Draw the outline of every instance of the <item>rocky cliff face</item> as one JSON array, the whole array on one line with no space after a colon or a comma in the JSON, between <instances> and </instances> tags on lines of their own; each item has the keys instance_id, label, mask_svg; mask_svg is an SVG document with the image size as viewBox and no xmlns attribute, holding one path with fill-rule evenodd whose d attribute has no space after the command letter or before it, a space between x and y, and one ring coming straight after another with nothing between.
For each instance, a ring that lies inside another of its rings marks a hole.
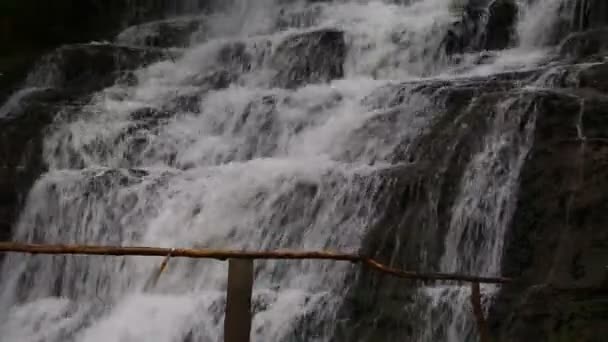
<instances>
[{"instance_id":1,"label":"rocky cliff face","mask_svg":"<svg viewBox=\"0 0 608 342\"><path fill-rule=\"evenodd\" d=\"M209 15L141 23L118 33L112 43L64 45L40 59L24 81L25 86L0 107L0 236L36 242L165 243L262 249L283 248L354 248L396 267L414 270L500 274L516 279L504 288L483 288L491 332L497 341L602 341L608 330L608 237L607 222L608 138L608 5L602 0L468 1L457 13L433 12L431 24L416 19L443 7L430 0L355 5L321 1L290 1L230 9L246 13L227 28ZM413 341L469 341L477 338L467 305L468 291L459 286L412 284L348 267L303 264L286 269L280 265L260 266L257 276L263 290L255 293L256 313L253 336L258 340ZM222 299L213 292L223 287L223 272L178 264L160 292L168 303L145 297L123 298L149 264L10 258L3 267L21 272L3 279L0 299L10 309L0 326L8 335L28 340L35 330L17 319L27 313L35 318L41 299L60 297L78 303L100 295L121 304L121 310L58 304L58 315L83 318L79 323L49 335L48 341L87 340L100 331L146 338L146 331L132 331L117 321L127 320L131 307L167 308L173 301L205 322L179 324L155 321L166 340L216 341ZM256 31L232 35L241 23L264 24ZM190 307L179 294L203 292ZM542 58L518 60L521 54L532 52ZM211 224L217 231L196 231L198 226ZM383 16L381 22L370 19L371 12ZM179 227L167 232L158 229L169 225ZM252 233L250 225L265 227Z\"/></svg>"},{"instance_id":2,"label":"rocky cliff face","mask_svg":"<svg viewBox=\"0 0 608 342\"><path fill-rule=\"evenodd\" d=\"M565 66L559 82L564 89L543 95L541 115L538 119L534 145L523 170L516 212L507 238L503 269L505 274L518 280L515 284L505 287L493 309L497 335L506 341L529 340L568 341L600 341L608 331L605 324L608 311L607 235L604 226L606 200L602 197L605 175L604 119L606 111L606 101L602 86L604 63L599 63L581 72L576 65Z\"/></svg>"},{"instance_id":3,"label":"rocky cliff face","mask_svg":"<svg viewBox=\"0 0 608 342\"><path fill-rule=\"evenodd\" d=\"M110 40L115 35L126 27L147 21L177 16L198 14L219 6L215 1L181 0L170 1L164 0L143 1L133 0L94 0L72 1L66 0L48 1L26 0L22 1L6 0L0 6L0 44L3 48L0 57L0 101L4 101L6 96L20 86L19 81L36 60L46 53L63 44Z\"/></svg>"}]
</instances>

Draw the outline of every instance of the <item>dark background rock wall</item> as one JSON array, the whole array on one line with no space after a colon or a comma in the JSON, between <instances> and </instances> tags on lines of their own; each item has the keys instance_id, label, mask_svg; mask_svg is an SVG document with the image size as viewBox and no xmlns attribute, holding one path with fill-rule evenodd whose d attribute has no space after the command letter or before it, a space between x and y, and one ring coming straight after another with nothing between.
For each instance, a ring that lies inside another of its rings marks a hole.
<instances>
[{"instance_id":1,"label":"dark background rock wall","mask_svg":"<svg viewBox=\"0 0 608 342\"><path fill-rule=\"evenodd\" d=\"M85 42L93 40L108 40L125 27L141 22L173 16L201 12L210 9L218 0L47 0L1 0L0 5L0 75L0 102L13 90L23 75L42 54L62 44Z\"/></svg>"},{"instance_id":2,"label":"dark background rock wall","mask_svg":"<svg viewBox=\"0 0 608 342\"><path fill-rule=\"evenodd\" d=\"M36 59L43 53L61 44L108 38L129 19L127 14L131 1L119 0L64 0L50 1L28 0L2 0L0 6L0 74L0 100L13 90L18 82Z\"/></svg>"},{"instance_id":3,"label":"dark background rock wall","mask_svg":"<svg viewBox=\"0 0 608 342\"><path fill-rule=\"evenodd\" d=\"M122 27L148 20L183 14L194 13L208 9L215 1L205 0L60 0L50 1L28 0L3 0L0 4L0 45L8 47L10 52L22 48L32 48L49 47L65 43L79 42L94 39L105 39Z\"/></svg>"}]
</instances>

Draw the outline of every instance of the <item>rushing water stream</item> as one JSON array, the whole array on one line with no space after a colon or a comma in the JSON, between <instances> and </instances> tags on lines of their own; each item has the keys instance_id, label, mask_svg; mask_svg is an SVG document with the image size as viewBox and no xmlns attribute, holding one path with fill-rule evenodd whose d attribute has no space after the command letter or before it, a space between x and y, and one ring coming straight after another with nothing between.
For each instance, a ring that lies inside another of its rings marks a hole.
<instances>
[{"instance_id":1,"label":"rushing water stream","mask_svg":"<svg viewBox=\"0 0 608 342\"><path fill-rule=\"evenodd\" d=\"M516 47L495 53L490 62L481 64L471 55L454 64L445 56L435 56L459 11L447 0L305 2L270 0L240 0L227 10L202 17L204 33L196 32L189 47L175 52L179 55L135 70L132 82L120 82L92 96L82 108L63 108L44 139L44 157L49 169L32 188L13 236L15 241L269 250L278 249L359 251L367 233L381 217L382 173L415 160L411 143L428 132L447 113L441 98L420 91L415 86L395 87L402 82L465 82L470 77L533 68L547 56L546 37L557 15L558 0L520 1ZM8 255L4 261L0 291L0 334L2 341L42 342L75 341L221 341L227 269L225 262L173 260L155 288L144 293L143 286L162 258L73 257ZM534 115L526 115L525 97L500 100L476 151L461 174L436 271L499 275L503 240L514 207L519 173L532 142ZM302 326L336 321L355 268L345 263L309 261L295 262L258 261L255 267L253 341L331 341L333 334L331 326L310 336L302 336ZM418 315L427 318L426 328L416 333L418 341L463 341L475 339L466 286L439 285L419 288L417 296L430 298ZM314 76L285 70L305 57L322 66ZM52 86L53 71L47 69L42 83L39 72L30 77L31 86ZM136 42L145 31L132 29L119 36L123 43ZM316 56L300 56L307 41L323 46ZM483 287L487 304L496 287Z\"/></svg>"}]
</instances>

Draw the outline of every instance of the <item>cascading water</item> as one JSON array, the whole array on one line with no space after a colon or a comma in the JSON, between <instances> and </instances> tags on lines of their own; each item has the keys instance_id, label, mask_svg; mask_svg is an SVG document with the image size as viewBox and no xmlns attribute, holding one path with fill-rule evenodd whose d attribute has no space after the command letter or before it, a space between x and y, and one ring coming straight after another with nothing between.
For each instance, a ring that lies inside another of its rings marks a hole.
<instances>
[{"instance_id":1,"label":"cascading water","mask_svg":"<svg viewBox=\"0 0 608 342\"><path fill-rule=\"evenodd\" d=\"M500 265L503 249L504 234L514 209L519 173L532 142L531 138L534 126L534 118L526 117L517 99L510 99L499 105L489 135L483 140L483 150L472 159L461 181L459 192L453 208L448 232L445 238L445 249L440 261L440 271L471 274L500 275ZM439 286L423 288L422 293L432 298L429 317L438 316L430 321L424 336L429 341L436 340L437 329L441 337L449 341L463 341L473 339L476 334L473 318L469 313L470 290L469 286ZM493 285L486 285L481 288L489 300L498 288ZM517 127L525 127L523 134ZM433 323L441 328L432 327Z\"/></svg>"},{"instance_id":2,"label":"cascading water","mask_svg":"<svg viewBox=\"0 0 608 342\"><path fill-rule=\"evenodd\" d=\"M242 0L226 11L201 18L205 33L178 57L161 61L135 71L136 82L120 82L93 95L75 114L72 108L62 109L44 140L44 155L49 171L34 184L13 235L13 240L27 242L226 248L256 250L278 249L359 251L366 234L381 216L384 174L400 165L409 165L411 144L429 131L445 112L436 94L428 95L415 87L393 87L403 81L465 82L469 75L484 75L528 67L545 57L543 24L527 19L540 7L532 7L519 18L520 46L497 54L491 63L481 64L465 58L459 64L438 53L455 15L448 0L308 2L304 1ZM0 336L7 341L221 341L227 265L218 262L173 260L155 288L144 292L145 282L160 262L159 258L64 257L9 255L4 260L0 298ZM531 144L534 120L532 104L523 95L501 101L490 120L481 148L468 162L457 189L438 270L488 275L499 275L503 236L512 214L519 173ZM252 337L254 341L331 340L335 321L354 266L331 262L263 262L256 262ZM429 324L418 336L419 341L462 341L474 339L467 301L468 289L455 286L422 287L418 296L431 298L423 312ZM118 37L125 42L138 42L137 34L150 34L132 29ZM320 44L319 57L298 55ZM486 287L487 298L497 289Z\"/></svg>"}]
</instances>

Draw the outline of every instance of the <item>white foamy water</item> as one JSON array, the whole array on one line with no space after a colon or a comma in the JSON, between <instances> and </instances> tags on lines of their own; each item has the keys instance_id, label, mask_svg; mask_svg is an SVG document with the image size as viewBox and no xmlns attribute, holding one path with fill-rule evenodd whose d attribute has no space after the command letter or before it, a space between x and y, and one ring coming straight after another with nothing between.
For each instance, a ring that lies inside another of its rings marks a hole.
<instances>
[{"instance_id":1,"label":"white foamy water","mask_svg":"<svg viewBox=\"0 0 608 342\"><path fill-rule=\"evenodd\" d=\"M555 33L555 26L557 22L564 13L560 13L560 6L566 5L567 0L540 0L536 1L523 2L529 5L521 5L521 18L517 29L521 48L528 49L536 49L540 46L546 45L551 39L551 35Z\"/></svg>"},{"instance_id":2,"label":"white foamy water","mask_svg":"<svg viewBox=\"0 0 608 342\"><path fill-rule=\"evenodd\" d=\"M174 61L162 61L136 71L136 85L118 84L98 93L77 113L60 113L44 142L44 158L50 169L33 187L13 237L15 241L269 250L276 249L359 251L365 233L379 217L374 197L381 192L382 172L390 168L395 150L425 133L442 113L431 97L411 92L403 94L384 86L405 80L442 77L457 78L462 66L450 65L442 56L435 58L446 29L455 18L446 0L418 0L399 5L389 1L342 1L305 6L304 1L282 2L287 8L282 12L278 0L239 1L227 12L208 16L208 40L189 47ZM1 291L0 334L7 341L219 341L222 337L227 265L223 262L172 260L154 290L142 290L162 258L63 257L11 255L4 260ZM511 107L521 104L514 98L497 107L481 152L474 156L462 179L445 244L440 270L490 275L499 274L502 240L513 208L519 172L530 144L534 119ZM331 341L332 323L337 316L353 265L333 262L256 262L252 338L255 342L303 339L302 329L317 329L315 341ZM289 36L328 28L344 30L347 51L343 79L291 89L278 88L273 82L278 72L270 57ZM456 287L434 287L422 290L420 296L430 296L429 318L439 315L442 340L455 342L471 335L466 290ZM469 66L467 75L483 75L523 67L531 67L547 55L536 42L545 26L525 21L538 7L532 7L519 23L521 46L499 54L491 64ZM237 63L223 59L227 47L248 54ZM277 17L291 15L295 24L282 30L276 28ZM228 86L213 86L216 75L229 75ZM432 341L436 335L430 327L421 340Z\"/></svg>"}]
</instances>

